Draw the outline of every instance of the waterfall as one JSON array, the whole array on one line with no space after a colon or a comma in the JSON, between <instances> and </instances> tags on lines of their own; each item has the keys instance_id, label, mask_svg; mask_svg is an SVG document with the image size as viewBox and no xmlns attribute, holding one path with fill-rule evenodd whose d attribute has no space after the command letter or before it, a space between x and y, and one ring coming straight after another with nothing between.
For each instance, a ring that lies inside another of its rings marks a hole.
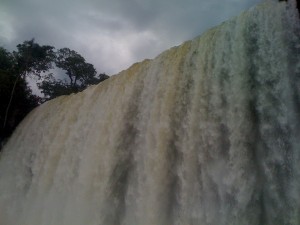
<instances>
[{"instance_id":1,"label":"waterfall","mask_svg":"<svg viewBox=\"0 0 300 225\"><path fill-rule=\"evenodd\" d=\"M295 1L283 2L265 1L236 17L213 28L196 38L164 52L154 59L137 63L119 74L76 95L64 96L45 103L30 113L13 134L0 156L0 225L300 225L300 27Z\"/></svg>"}]
</instances>

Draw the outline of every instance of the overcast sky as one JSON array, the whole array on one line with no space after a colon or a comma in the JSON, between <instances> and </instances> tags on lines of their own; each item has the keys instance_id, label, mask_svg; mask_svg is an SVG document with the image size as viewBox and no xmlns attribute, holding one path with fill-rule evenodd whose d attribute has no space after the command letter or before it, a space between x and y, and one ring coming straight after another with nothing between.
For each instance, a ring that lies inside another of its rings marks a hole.
<instances>
[{"instance_id":1,"label":"overcast sky","mask_svg":"<svg viewBox=\"0 0 300 225\"><path fill-rule=\"evenodd\" d=\"M67 47L80 53L87 61L95 66L98 72L103 72L112 75L128 67L135 62L154 57L164 50L197 36L209 28L239 14L262 0L0 0L0 46L13 51L16 45L34 37L37 43L51 45L57 48Z\"/></svg>"}]
</instances>

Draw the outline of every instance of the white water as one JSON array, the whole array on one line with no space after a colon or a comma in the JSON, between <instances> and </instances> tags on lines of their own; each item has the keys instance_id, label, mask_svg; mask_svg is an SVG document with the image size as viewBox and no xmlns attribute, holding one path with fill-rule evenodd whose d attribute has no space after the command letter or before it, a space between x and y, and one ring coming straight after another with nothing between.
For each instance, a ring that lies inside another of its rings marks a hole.
<instances>
[{"instance_id":1,"label":"white water","mask_svg":"<svg viewBox=\"0 0 300 225\"><path fill-rule=\"evenodd\" d=\"M7 225L289 225L300 225L300 40L298 15L292 3L288 6L285 2L277 3L268 1L207 32L200 37L164 52L156 58L139 63L104 82L79 94L60 98L48 102L32 112L22 123L6 146L0 160L0 225Z\"/></svg>"}]
</instances>

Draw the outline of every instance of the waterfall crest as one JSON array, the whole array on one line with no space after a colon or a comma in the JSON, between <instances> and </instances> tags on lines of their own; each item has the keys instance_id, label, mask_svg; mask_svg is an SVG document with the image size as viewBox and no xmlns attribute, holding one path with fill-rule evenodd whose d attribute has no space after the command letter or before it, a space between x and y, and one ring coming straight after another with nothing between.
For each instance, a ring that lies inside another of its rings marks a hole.
<instances>
[{"instance_id":1,"label":"waterfall crest","mask_svg":"<svg viewBox=\"0 0 300 225\"><path fill-rule=\"evenodd\" d=\"M267 1L208 31L199 37L164 52L154 59L138 63L96 86L91 87L79 94L57 98L42 105L29 114L20 125L4 148L0 161L0 225L224 225L300 225L300 32L296 1L280 2Z\"/></svg>"}]
</instances>

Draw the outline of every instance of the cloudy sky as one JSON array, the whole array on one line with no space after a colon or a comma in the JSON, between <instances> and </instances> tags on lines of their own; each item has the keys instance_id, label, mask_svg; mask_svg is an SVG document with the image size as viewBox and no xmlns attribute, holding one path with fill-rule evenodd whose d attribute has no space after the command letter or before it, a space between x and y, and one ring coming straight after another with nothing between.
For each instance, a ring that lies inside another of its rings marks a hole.
<instances>
[{"instance_id":1,"label":"cloudy sky","mask_svg":"<svg viewBox=\"0 0 300 225\"><path fill-rule=\"evenodd\" d=\"M51 45L57 48L67 47L80 53L87 61L95 66L98 72L103 72L112 75L126 68L135 62L154 57L164 50L181 43L202 33L207 29L241 13L241 12L262 1L261 0L137 0L0 0L0 46L12 51L16 45L34 37L37 43Z\"/></svg>"}]
</instances>

